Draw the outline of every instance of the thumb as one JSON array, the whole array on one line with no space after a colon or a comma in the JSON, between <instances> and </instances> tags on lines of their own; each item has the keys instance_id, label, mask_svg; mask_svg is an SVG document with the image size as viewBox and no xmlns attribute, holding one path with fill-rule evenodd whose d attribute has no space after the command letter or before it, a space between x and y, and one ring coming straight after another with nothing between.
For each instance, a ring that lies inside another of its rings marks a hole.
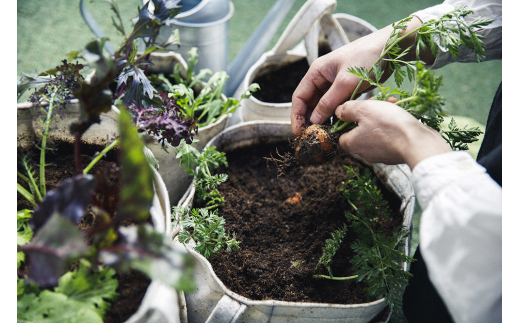
<instances>
[{"instance_id":1,"label":"thumb","mask_svg":"<svg viewBox=\"0 0 520 323\"><path fill-rule=\"evenodd\" d=\"M364 102L363 100L357 100L353 101L348 101L339 106L338 107L335 112L337 118L343 121L348 122L358 122L361 117L362 110L362 106Z\"/></svg>"}]
</instances>

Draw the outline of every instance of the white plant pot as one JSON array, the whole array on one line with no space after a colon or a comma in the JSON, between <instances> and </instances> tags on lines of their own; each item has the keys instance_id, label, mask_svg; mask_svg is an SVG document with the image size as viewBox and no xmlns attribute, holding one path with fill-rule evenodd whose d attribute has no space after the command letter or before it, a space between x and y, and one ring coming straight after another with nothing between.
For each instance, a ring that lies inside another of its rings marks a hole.
<instances>
[{"instance_id":1,"label":"white plant pot","mask_svg":"<svg viewBox=\"0 0 520 323\"><path fill-rule=\"evenodd\" d=\"M263 54L253 66L251 66L234 96L235 97L241 93L260 76L307 57L309 65L317 58L318 44L318 32L314 30L321 26L321 31L326 35L332 51L350 42L367 35L377 30L374 26L357 17L346 14L331 14L335 6L335 1L316 0L307 2L300 10L290 23L273 49ZM241 105L230 120L229 125L255 120L289 121L290 117L292 102L276 103L261 101L253 96L241 101ZM375 94L372 90L361 95L358 99L367 99ZM306 35L301 34L302 30L308 31ZM342 38L344 35L346 40Z\"/></svg>"},{"instance_id":2,"label":"white plant pot","mask_svg":"<svg viewBox=\"0 0 520 323\"><path fill-rule=\"evenodd\" d=\"M195 276L197 288L195 292L185 294L188 313L189 323L206 322L333 322L365 323L370 321L386 308L386 303L384 299L377 300L369 303L348 305L340 304L290 302L271 300L260 301L252 300L237 294L227 288L215 274L210 263L201 255L194 251L194 243L192 240L185 248L195 257ZM227 128L208 142L207 146L215 146L218 151L228 152L238 148L245 147L260 143L285 141L293 137L290 122L264 121L251 121ZM379 179L392 191L400 197L402 202L400 209L404 217L403 225L410 230L415 201L412 184L410 179L411 175L410 169L405 165L390 166L381 164L372 164L374 170ZM195 191L193 183L177 205L192 208L194 199ZM409 256L410 248L410 238L402 251ZM386 318L376 323L389 321L390 313L386 313ZM408 268L403 263L403 269Z\"/></svg>"},{"instance_id":3,"label":"white plant pot","mask_svg":"<svg viewBox=\"0 0 520 323\"><path fill-rule=\"evenodd\" d=\"M43 131L43 123L38 117L41 108L29 102L17 103L17 145L26 148L34 146L35 140L41 140L41 135ZM117 117L118 109L113 105L111 110L100 115L101 122L98 124L94 124L85 132L81 138L82 144L90 144L94 145L105 146L112 142L118 135ZM78 99L73 99L66 104L62 112L55 111L53 123L51 123L52 129L48 136L49 140L61 141L66 143L73 144L75 140L74 136L70 134L70 125L78 121L80 109L80 104Z\"/></svg>"},{"instance_id":4,"label":"white plant pot","mask_svg":"<svg viewBox=\"0 0 520 323\"><path fill-rule=\"evenodd\" d=\"M157 280L152 280L137 311L125 322L130 323L159 322L170 323L187 322L187 314L184 296L182 293ZM153 169L154 198L151 210L150 209L152 223L155 229L167 236L171 236L172 232L170 203L166 186L159 173Z\"/></svg>"}]
</instances>

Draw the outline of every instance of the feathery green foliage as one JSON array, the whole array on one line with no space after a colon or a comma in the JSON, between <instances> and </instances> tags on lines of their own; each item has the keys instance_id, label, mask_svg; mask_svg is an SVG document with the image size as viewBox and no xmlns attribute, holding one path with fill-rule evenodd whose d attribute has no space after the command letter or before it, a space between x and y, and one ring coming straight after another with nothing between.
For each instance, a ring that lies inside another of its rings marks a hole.
<instances>
[{"instance_id":1,"label":"feathery green foliage","mask_svg":"<svg viewBox=\"0 0 520 323\"><path fill-rule=\"evenodd\" d=\"M205 206L201 208L192 208L191 213L187 207L174 207L174 212L178 218L176 222L180 224L183 229L179 235L179 241L185 243L192 238L196 244L195 250L208 258L226 246L226 251L238 250L240 242L236 240L235 235L230 236L224 229L225 221L223 217L218 216L218 208L224 205L226 202L218 190L218 186L227 180L227 174L218 174L212 175L211 171L216 169L221 166L228 166L227 160L224 152L219 152L213 147L205 147L201 153L194 147L182 141L180 145L175 148L177 154L176 157L180 159L180 168L184 163L186 173L191 176L194 176L195 190L195 195L198 203Z\"/></svg>"},{"instance_id":2,"label":"feathery green foliage","mask_svg":"<svg viewBox=\"0 0 520 323\"><path fill-rule=\"evenodd\" d=\"M358 170L344 165L346 176L339 192L348 200L354 211L345 213L348 225L344 224L343 228L332 233L332 239L328 239L323 250L323 254L316 268L319 272L319 264L323 265L328 271L329 276L316 274L315 278L324 278L338 280L354 279L365 282L367 286L364 291L368 301L376 300L384 297L391 308L397 312L402 311L402 293L411 274L403 269L403 263L413 262L413 258L408 256L401 251L410 232L401 225L390 237L383 232L383 228L390 218L387 211L388 202L384 199L381 191L376 184L376 178L367 167L363 174L359 174ZM330 263L338 249L347 230L348 226L356 233L357 239L350 245L356 254L350 261L353 267L354 275L347 277L338 277L334 276L330 267Z\"/></svg>"},{"instance_id":3,"label":"feathery green foliage","mask_svg":"<svg viewBox=\"0 0 520 323\"><path fill-rule=\"evenodd\" d=\"M413 17L408 17L393 24L393 30L380 56L371 68L351 67L348 71L361 79L351 97L353 100L364 80L372 85L378 87L381 92L374 98L378 100L387 100L390 95L397 95L400 99L396 104L401 106L422 122L440 132L439 127L443 120L445 99L439 95L439 89L442 83L442 77L436 77L430 70L425 68L419 56L420 51L429 47L435 57L439 49L448 50L453 56L458 56L462 45L474 51L475 61L480 62L485 59L485 50L482 36L475 33L479 29L490 24L492 20L480 17L467 24L463 19L474 11L467 10L465 6L461 6L446 14L439 19L425 22L418 27L404 34L408 23ZM478 128L464 129L464 136L456 131L443 132L443 136L453 149L462 150L469 149L465 143L476 141L478 136L482 133ZM404 49L400 47L400 41L416 32L415 47L416 61L405 61L404 57L409 54L413 46ZM393 75L397 88L384 87L380 82L383 75L383 70L380 65L382 61L387 64L387 68ZM342 132L350 130L356 125L338 120L332 128L332 132ZM406 78L414 84L412 93L408 93L400 88Z\"/></svg>"},{"instance_id":4,"label":"feathery green foliage","mask_svg":"<svg viewBox=\"0 0 520 323\"><path fill-rule=\"evenodd\" d=\"M174 207L175 212L179 215L179 221L184 229L179 234L179 241L182 243L188 243L191 238L196 242L195 250L208 259L217 252L223 249L227 252L235 251L239 249L240 242L236 240L235 233L231 236L225 232L225 219L218 215L218 211L205 208L192 208L191 213L187 207Z\"/></svg>"}]
</instances>

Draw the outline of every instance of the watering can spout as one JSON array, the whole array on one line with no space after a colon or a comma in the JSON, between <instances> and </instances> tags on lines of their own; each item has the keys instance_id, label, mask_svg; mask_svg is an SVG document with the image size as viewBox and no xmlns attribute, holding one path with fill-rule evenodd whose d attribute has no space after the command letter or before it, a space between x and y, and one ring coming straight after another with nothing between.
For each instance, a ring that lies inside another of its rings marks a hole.
<instances>
[{"instance_id":1,"label":"watering can spout","mask_svg":"<svg viewBox=\"0 0 520 323\"><path fill-rule=\"evenodd\" d=\"M230 77L226 85L225 94L230 97L235 93L250 67L255 63L264 52L281 24L296 0L277 0L270 10L250 37L246 43L232 61L226 71Z\"/></svg>"}]
</instances>

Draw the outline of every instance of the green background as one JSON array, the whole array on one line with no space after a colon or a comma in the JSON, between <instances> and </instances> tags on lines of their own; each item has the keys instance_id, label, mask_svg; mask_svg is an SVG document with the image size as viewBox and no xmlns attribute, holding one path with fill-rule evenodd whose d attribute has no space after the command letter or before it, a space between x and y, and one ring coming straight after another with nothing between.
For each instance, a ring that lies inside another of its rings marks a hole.
<instances>
[{"instance_id":1,"label":"green background","mask_svg":"<svg viewBox=\"0 0 520 323\"><path fill-rule=\"evenodd\" d=\"M63 0L25 0L17 2L17 71L18 77L24 72L42 71L59 65L61 60L66 58L66 53L83 48L93 35L83 21L79 11L79 1ZM443 75L444 81L442 92L447 101L446 106L449 114L470 117L484 125L494 93L502 78L502 61L492 61L478 64L452 64L436 71L437 75ZM381 28L416 11L443 2L430 0L390 0L354 1L338 0L335 12L351 14L367 21L377 28ZM276 0L233 0L235 11L230 21L229 50L229 62L239 52ZM108 4L100 0L93 1L85 0L86 6L115 45L119 44L122 40L111 23L112 12ZM131 29L131 19L137 15L137 6L143 3L138 0L118 1L127 30ZM305 1L297 0L268 47L267 50L271 49L291 19Z\"/></svg>"}]
</instances>

